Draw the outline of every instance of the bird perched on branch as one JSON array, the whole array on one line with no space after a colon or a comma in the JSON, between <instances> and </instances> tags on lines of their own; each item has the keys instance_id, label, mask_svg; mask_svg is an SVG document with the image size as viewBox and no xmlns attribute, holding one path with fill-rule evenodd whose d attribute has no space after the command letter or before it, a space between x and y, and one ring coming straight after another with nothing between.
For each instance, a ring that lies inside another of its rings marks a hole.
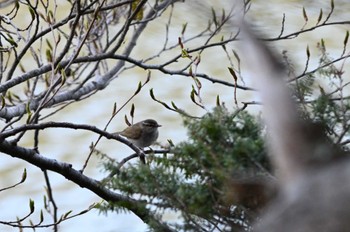
<instances>
[{"instance_id":1,"label":"bird perched on branch","mask_svg":"<svg viewBox=\"0 0 350 232\"><path fill-rule=\"evenodd\" d=\"M141 148L147 147L153 144L157 139L159 135L158 128L158 127L162 127L155 120L151 119L146 119L130 126L124 129L123 131L114 133L125 137L132 142L132 143Z\"/></svg>"}]
</instances>

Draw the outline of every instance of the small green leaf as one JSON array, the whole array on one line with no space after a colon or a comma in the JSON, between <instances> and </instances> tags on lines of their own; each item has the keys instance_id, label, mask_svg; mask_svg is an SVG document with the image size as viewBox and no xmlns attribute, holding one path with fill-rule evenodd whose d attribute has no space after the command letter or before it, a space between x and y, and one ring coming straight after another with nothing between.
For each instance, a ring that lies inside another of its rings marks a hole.
<instances>
[{"instance_id":1,"label":"small green leaf","mask_svg":"<svg viewBox=\"0 0 350 232\"><path fill-rule=\"evenodd\" d=\"M326 94L324 89L320 86L319 87L322 97L323 96L327 95Z\"/></svg>"},{"instance_id":2,"label":"small green leaf","mask_svg":"<svg viewBox=\"0 0 350 232\"><path fill-rule=\"evenodd\" d=\"M46 209L48 206L47 198L45 194L43 198L44 206Z\"/></svg>"},{"instance_id":3,"label":"small green leaf","mask_svg":"<svg viewBox=\"0 0 350 232\"><path fill-rule=\"evenodd\" d=\"M154 98L153 88L151 88L150 91L150 95L153 100L156 100L155 96Z\"/></svg>"},{"instance_id":4,"label":"small green leaf","mask_svg":"<svg viewBox=\"0 0 350 232\"><path fill-rule=\"evenodd\" d=\"M74 211L71 210L69 211L63 215L63 219L65 219Z\"/></svg>"},{"instance_id":5,"label":"small green leaf","mask_svg":"<svg viewBox=\"0 0 350 232\"><path fill-rule=\"evenodd\" d=\"M61 40L61 34L58 34L57 36L57 40L56 44L59 44Z\"/></svg>"},{"instance_id":6,"label":"small green leaf","mask_svg":"<svg viewBox=\"0 0 350 232\"><path fill-rule=\"evenodd\" d=\"M238 79L236 74L234 70L232 69L234 68L228 67L230 73L233 77L236 83L237 82L237 78Z\"/></svg>"},{"instance_id":7,"label":"small green leaf","mask_svg":"<svg viewBox=\"0 0 350 232\"><path fill-rule=\"evenodd\" d=\"M126 114L124 117L124 119L125 123L129 126L131 126L131 124L128 119Z\"/></svg>"},{"instance_id":8,"label":"small green leaf","mask_svg":"<svg viewBox=\"0 0 350 232\"><path fill-rule=\"evenodd\" d=\"M217 95L216 100L216 106L221 106L220 101L220 97L221 96Z\"/></svg>"},{"instance_id":9,"label":"small green leaf","mask_svg":"<svg viewBox=\"0 0 350 232\"><path fill-rule=\"evenodd\" d=\"M197 56L196 56L193 62L197 67L200 63L201 61L201 56L199 55Z\"/></svg>"},{"instance_id":10,"label":"small green leaf","mask_svg":"<svg viewBox=\"0 0 350 232\"><path fill-rule=\"evenodd\" d=\"M182 27L181 35L184 35L185 32L188 24L187 22L183 24Z\"/></svg>"},{"instance_id":11,"label":"small green leaf","mask_svg":"<svg viewBox=\"0 0 350 232\"><path fill-rule=\"evenodd\" d=\"M238 53L236 51L232 50L233 53L238 62L239 63L240 63L240 59Z\"/></svg>"},{"instance_id":12,"label":"small green leaf","mask_svg":"<svg viewBox=\"0 0 350 232\"><path fill-rule=\"evenodd\" d=\"M168 143L169 143L170 147L174 147L175 146L172 140L171 139L167 139Z\"/></svg>"},{"instance_id":13,"label":"small green leaf","mask_svg":"<svg viewBox=\"0 0 350 232\"><path fill-rule=\"evenodd\" d=\"M26 105L26 111L28 115L27 120L26 119L27 125L29 123L31 119L32 113L30 109L30 105L29 101Z\"/></svg>"},{"instance_id":14,"label":"small green leaf","mask_svg":"<svg viewBox=\"0 0 350 232\"><path fill-rule=\"evenodd\" d=\"M10 103L13 103L12 96L12 94L9 90L7 93L7 97Z\"/></svg>"},{"instance_id":15,"label":"small green leaf","mask_svg":"<svg viewBox=\"0 0 350 232\"><path fill-rule=\"evenodd\" d=\"M26 180L27 176L27 172L25 168L22 174L22 177L20 182L22 183Z\"/></svg>"},{"instance_id":16,"label":"small green leaf","mask_svg":"<svg viewBox=\"0 0 350 232\"><path fill-rule=\"evenodd\" d=\"M303 6L303 16L305 21L308 21L308 17L305 9Z\"/></svg>"},{"instance_id":17,"label":"small green leaf","mask_svg":"<svg viewBox=\"0 0 350 232\"><path fill-rule=\"evenodd\" d=\"M192 69L192 66L190 66L189 69L189 76L194 77Z\"/></svg>"},{"instance_id":18,"label":"small green leaf","mask_svg":"<svg viewBox=\"0 0 350 232\"><path fill-rule=\"evenodd\" d=\"M195 95L198 96L198 94L196 90L192 84L192 93L193 91Z\"/></svg>"},{"instance_id":19,"label":"small green leaf","mask_svg":"<svg viewBox=\"0 0 350 232\"><path fill-rule=\"evenodd\" d=\"M138 13L137 12L136 19L137 21L141 21L143 18L144 10L141 8Z\"/></svg>"},{"instance_id":20,"label":"small green leaf","mask_svg":"<svg viewBox=\"0 0 350 232\"><path fill-rule=\"evenodd\" d=\"M26 71L25 66L24 68L23 64L19 64L19 65L21 72L25 73ZM29 82L29 81L28 80L28 82Z\"/></svg>"},{"instance_id":21,"label":"small green leaf","mask_svg":"<svg viewBox=\"0 0 350 232\"><path fill-rule=\"evenodd\" d=\"M177 110L178 108L172 100L171 103L174 109Z\"/></svg>"},{"instance_id":22,"label":"small green leaf","mask_svg":"<svg viewBox=\"0 0 350 232\"><path fill-rule=\"evenodd\" d=\"M45 73L44 80L47 88L48 87L50 86L50 82L49 78L50 80L50 75L47 73Z\"/></svg>"},{"instance_id":23,"label":"small green leaf","mask_svg":"<svg viewBox=\"0 0 350 232\"><path fill-rule=\"evenodd\" d=\"M316 25L318 25L322 19L323 15L323 11L324 10L320 9L319 17L318 17Z\"/></svg>"},{"instance_id":24,"label":"small green leaf","mask_svg":"<svg viewBox=\"0 0 350 232\"><path fill-rule=\"evenodd\" d=\"M150 89L150 95L153 100L161 104L166 108L170 110L174 110L172 108L165 103L155 98L153 91L153 89Z\"/></svg>"},{"instance_id":25,"label":"small green leaf","mask_svg":"<svg viewBox=\"0 0 350 232\"><path fill-rule=\"evenodd\" d=\"M213 21L216 27L218 24L216 14L216 13L213 7L211 8L212 12Z\"/></svg>"},{"instance_id":26,"label":"small green leaf","mask_svg":"<svg viewBox=\"0 0 350 232\"><path fill-rule=\"evenodd\" d=\"M131 108L130 113L130 115L133 119L134 116L135 106L133 102Z\"/></svg>"},{"instance_id":27,"label":"small green leaf","mask_svg":"<svg viewBox=\"0 0 350 232\"><path fill-rule=\"evenodd\" d=\"M8 38L7 40L12 46L17 47L18 47L18 45L12 38Z\"/></svg>"},{"instance_id":28,"label":"small green leaf","mask_svg":"<svg viewBox=\"0 0 350 232\"><path fill-rule=\"evenodd\" d=\"M225 9L223 7L222 12L221 22L224 22L226 17Z\"/></svg>"},{"instance_id":29,"label":"small green leaf","mask_svg":"<svg viewBox=\"0 0 350 232\"><path fill-rule=\"evenodd\" d=\"M44 211L40 210L40 219L39 224L41 224L44 220L43 212Z\"/></svg>"},{"instance_id":30,"label":"small green leaf","mask_svg":"<svg viewBox=\"0 0 350 232\"><path fill-rule=\"evenodd\" d=\"M140 91L142 87L142 83L140 81L137 88L137 89L134 94L135 95L137 95Z\"/></svg>"},{"instance_id":31,"label":"small green leaf","mask_svg":"<svg viewBox=\"0 0 350 232\"><path fill-rule=\"evenodd\" d=\"M150 80L151 78L151 71L148 71L147 77L146 80L143 85L147 84Z\"/></svg>"},{"instance_id":32,"label":"small green leaf","mask_svg":"<svg viewBox=\"0 0 350 232\"><path fill-rule=\"evenodd\" d=\"M5 106L6 104L5 99L3 95L1 95L1 106L0 110L2 110Z\"/></svg>"},{"instance_id":33,"label":"small green leaf","mask_svg":"<svg viewBox=\"0 0 350 232\"><path fill-rule=\"evenodd\" d=\"M225 44L220 45L222 46L225 51L226 51L226 47ZM224 40L224 36L222 36L220 40L222 43Z\"/></svg>"},{"instance_id":34,"label":"small green leaf","mask_svg":"<svg viewBox=\"0 0 350 232\"><path fill-rule=\"evenodd\" d=\"M307 58L311 57L310 56L310 52L308 44L306 50Z\"/></svg>"},{"instance_id":35,"label":"small green leaf","mask_svg":"<svg viewBox=\"0 0 350 232\"><path fill-rule=\"evenodd\" d=\"M46 49L46 58L48 62L52 62L53 58L52 60L52 54L50 49Z\"/></svg>"},{"instance_id":36,"label":"small green leaf","mask_svg":"<svg viewBox=\"0 0 350 232\"><path fill-rule=\"evenodd\" d=\"M184 58L185 58L189 57L189 55L186 49L182 49L181 53L181 57Z\"/></svg>"},{"instance_id":37,"label":"small green leaf","mask_svg":"<svg viewBox=\"0 0 350 232\"><path fill-rule=\"evenodd\" d=\"M180 37L178 37L178 42L182 50L183 48L184 50L184 46Z\"/></svg>"},{"instance_id":38,"label":"small green leaf","mask_svg":"<svg viewBox=\"0 0 350 232\"><path fill-rule=\"evenodd\" d=\"M35 204L33 200L31 198L29 201L30 213L33 213L35 209Z\"/></svg>"},{"instance_id":39,"label":"small green leaf","mask_svg":"<svg viewBox=\"0 0 350 232\"><path fill-rule=\"evenodd\" d=\"M343 43L345 47L347 45L349 36L349 31L347 30L345 38Z\"/></svg>"},{"instance_id":40,"label":"small green leaf","mask_svg":"<svg viewBox=\"0 0 350 232\"><path fill-rule=\"evenodd\" d=\"M141 8L136 14L134 19L138 21L142 20L143 18L143 9ZM136 10L138 6L141 1L140 0L137 0L133 1L131 7L133 12L134 11Z\"/></svg>"},{"instance_id":41,"label":"small green leaf","mask_svg":"<svg viewBox=\"0 0 350 232\"><path fill-rule=\"evenodd\" d=\"M35 11L32 7L28 5L28 8L31 15L33 21L35 18Z\"/></svg>"},{"instance_id":42,"label":"small green leaf","mask_svg":"<svg viewBox=\"0 0 350 232\"><path fill-rule=\"evenodd\" d=\"M12 96L15 100L19 100L20 102L20 97L16 94L12 93Z\"/></svg>"},{"instance_id":43,"label":"small green leaf","mask_svg":"<svg viewBox=\"0 0 350 232\"><path fill-rule=\"evenodd\" d=\"M115 115L117 110L117 104L118 103L114 102L113 107L112 115Z\"/></svg>"},{"instance_id":44,"label":"small green leaf","mask_svg":"<svg viewBox=\"0 0 350 232\"><path fill-rule=\"evenodd\" d=\"M46 43L48 47L52 52L53 48L49 40L47 39L46 38Z\"/></svg>"},{"instance_id":45,"label":"small green leaf","mask_svg":"<svg viewBox=\"0 0 350 232\"><path fill-rule=\"evenodd\" d=\"M321 40L321 45L324 50L325 48L325 42L323 38Z\"/></svg>"},{"instance_id":46,"label":"small green leaf","mask_svg":"<svg viewBox=\"0 0 350 232\"><path fill-rule=\"evenodd\" d=\"M62 77L61 81L61 85L62 87L65 83L67 78L66 73L64 69L60 69L61 77Z\"/></svg>"},{"instance_id":47,"label":"small green leaf","mask_svg":"<svg viewBox=\"0 0 350 232\"><path fill-rule=\"evenodd\" d=\"M193 88L190 94L190 97L193 102L196 103L195 97L196 93L194 89Z\"/></svg>"},{"instance_id":48,"label":"small green leaf","mask_svg":"<svg viewBox=\"0 0 350 232\"><path fill-rule=\"evenodd\" d=\"M48 23L54 23L54 20L55 18L52 10L49 10L47 15Z\"/></svg>"},{"instance_id":49,"label":"small green leaf","mask_svg":"<svg viewBox=\"0 0 350 232\"><path fill-rule=\"evenodd\" d=\"M30 113L31 112L30 107L29 101L26 105L26 113Z\"/></svg>"},{"instance_id":50,"label":"small green leaf","mask_svg":"<svg viewBox=\"0 0 350 232\"><path fill-rule=\"evenodd\" d=\"M202 85L200 81L197 77L194 77L194 79L196 86L198 90L202 88Z\"/></svg>"},{"instance_id":51,"label":"small green leaf","mask_svg":"<svg viewBox=\"0 0 350 232\"><path fill-rule=\"evenodd\" d=\"M100 204L98 203L92 203L90 206L89 204L88 211L95 208L98 208Z\"/></svg>"}]
</instances>

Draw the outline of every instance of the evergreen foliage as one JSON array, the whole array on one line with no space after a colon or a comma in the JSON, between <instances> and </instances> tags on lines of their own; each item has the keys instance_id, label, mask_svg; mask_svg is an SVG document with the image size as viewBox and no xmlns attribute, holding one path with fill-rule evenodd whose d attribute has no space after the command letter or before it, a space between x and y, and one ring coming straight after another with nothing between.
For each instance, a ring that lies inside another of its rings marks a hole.
<instances>
[{"instance_id":1,"label":"evergreen foliage","mask_svg":"<svg viewBox=\"0 0 350 232\"><path fill-rule=\"evenodd\" d=\"M121 169L119 174L107 183L108 187L115 190L119 190L125 194L144 200L154 211L155 215L170 211L177 212L180 217L181 221L173 225L177 230L196 231L219 227L229 231L234 227L247 227L246 220L248 220L244 207L238 207L232 204L232 199L227 199L233 189L227 187L233 178L249 178L268 175L269 166L264 147L261 129L256 120L253 116L244 111L238 111L231 114L225 107L216 107L211 113L207 113L202 119L185 118L184 123L188 130L188 141L183 142L172 149L171 153L161 157L153 157L149 165L130 165ZM100 207L104 210L111 209L111 205L106 204ZM111 163L105 165L113 171ZM120 205L113 205L112 209L118 209Z\"/></svg>"}]
</instances>

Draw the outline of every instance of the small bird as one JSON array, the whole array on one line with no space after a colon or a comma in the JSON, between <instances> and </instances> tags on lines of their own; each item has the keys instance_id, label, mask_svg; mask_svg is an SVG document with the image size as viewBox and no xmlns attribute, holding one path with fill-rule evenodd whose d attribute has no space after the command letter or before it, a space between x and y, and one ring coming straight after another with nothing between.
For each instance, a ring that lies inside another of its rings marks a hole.
<instances>
[{"instance_id":1,"label":"small bird","mask_svg":"<svg viewBox=\"0 0 350 232\"><path fill-rule=\"evenodd\" d=\"M155 120L151 119L147 119L132 125L123 130L123 131L115 133L125 137L132 142L132 143L141 148L147 147L153 144L157 139L159 134L158 129L158 127L162 127Z\"/></svg>"}]
</instances>

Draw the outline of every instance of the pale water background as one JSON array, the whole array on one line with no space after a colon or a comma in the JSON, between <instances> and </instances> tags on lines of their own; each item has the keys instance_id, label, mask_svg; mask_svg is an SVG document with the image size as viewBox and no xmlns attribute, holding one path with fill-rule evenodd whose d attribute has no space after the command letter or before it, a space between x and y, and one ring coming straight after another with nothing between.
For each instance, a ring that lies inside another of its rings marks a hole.
<instances>
[{"instance_id":1,"label":"pale water background","mask_svg":"<svg viewBox=\"0 0 350 232\"><path fill-rule=\"evenodd\" d=\"M175 144L186 139L186 131L182 124L182 120L179 115L166 109L150 99L149 91L152 87L157 98L168 103L174 101L178 106L197 116L203 115L206 111L194 105L189 98L193 82L190 78L174 76L169 76L156 72L152 72L152 80L132 102L136 105L135 122L147 118L154 118L161 124L159 142L166 144L167 139L172 139ZM15 220L16 216L22 217L29 212L29 199L34 199L37 212L31 218L35 224L39 219L39 210L43 208L44 177L40 170L22 161L5 155L0 155L0 188L12 185L20 179L23 169L27 169L28 177L25 183L11 190L0 192L0 221ZM139 81L144 81L148 72L137 68L123 73L105 89L86 100L79 103L75 103L68 107L51 119L53 121L65 121L74 123L91 124L103 129L111 114L114 102L120 106L126 101L136 88ZM286 33L296 30L303 25L302 4L306 7L311 25L316 21L320 7L324 7L324 16L329 10L329 1L272 1L255 0L252 5L249 15L254 15L255 24L262 26L263 33L275 37L279 32L283 13L286 13ZM45 156L70 163L77 169L81 168L89 152L89 144L96 140L98 136L90 132L61 129L49 129L41 133L41 146L40 152ZM62 223L59 231L98 231L102 232L121 231L133 231L138 232L145 231L147 227L141 220L131 214L123 214L111 213L102 216L97 210L93 210L88 213ZM305 47L309 45L312 56L317 56L316 42L324 37L329 52L336 57L342 52L342 41L349 26L326 27L302 36L294 40L284 41L278 44L278 50L287 49L298 66L302 67L306 57ZM54 173L49 172L54 196L59 209L59 215L71 210L76 213L87 208L91 203L102 201L87 189L83 189ZM176 43L183 23L188 22L188 31L193 30L207 23L206 16L195 10L193 3L189 9L185 3L179 3L177 12L170 30L170 44ZM227 81L232 83L232 78L227 70L229 64L223 52L209 49L203 56L197 72L206 72L218 79ZM166 17L162 17L164 21L159 20L149 28L143 38L138 42L144 44L136 51L132 53L139 57L148 57L157 52L163 46ZM204 103L208 110L215 106L216 97L218 94L230 110L233 106L233 89L219 84L215 84L202 80L202 95ZM119 160L133 153L128 147L115 141L103 139L96 148ZM350 20L345 16L350 9L350 2L335 0L336 13L332 20ZM109 128L109 132L119 130L125 127L124 115L129 113L131 103L119 113ZM98 179L104 178L105 174L100 172L99 160L94 156L89 164L85 174ZM238 91L238 102L257 99L251 92ZM220 8L231 2L230 0L223 1L206 1ZM11 227L0 225L0 231L19 231ZM176 220L176 215L169 214L163 216L169 220ZM257 105L248 108L256 112L260 109ZM53 231L49 227L36 231ZM21 145L31 146L30 140ZM313 62L309 68L315 67ZM192 48L190 43L185 46ZM245 79L248 86L249 80Z\"/></svg>"}]
</instances>

